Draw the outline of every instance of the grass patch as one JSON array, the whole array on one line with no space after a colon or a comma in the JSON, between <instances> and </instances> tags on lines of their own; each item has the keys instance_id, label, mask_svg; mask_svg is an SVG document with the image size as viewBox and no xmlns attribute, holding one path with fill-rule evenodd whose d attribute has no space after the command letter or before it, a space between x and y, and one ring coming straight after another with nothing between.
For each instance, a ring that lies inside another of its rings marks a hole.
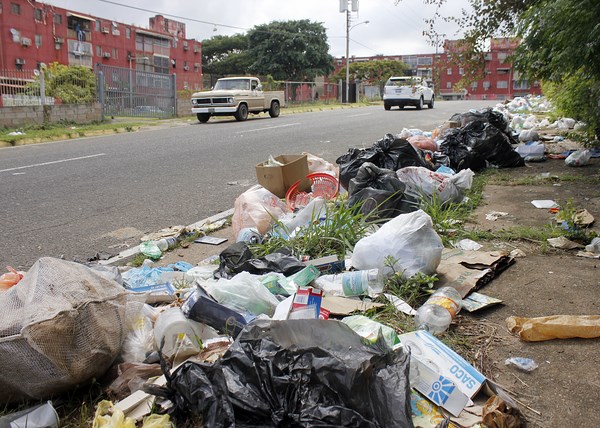
<instances>
[{"instance_id":1,"label":"grass patch","mask_svg":"<svg viewBox=\"0 0 600 428\"><path fill-rule=\"evenodd\" d=\"M570 183L597 184L600 179L597 175L585 175L563 174L549 176L535 175L531 175L520 177L516 177L508 171L497 171L494 173L489 175L487 179L487 184L505 186L524 186L547 185L558 183Z\"/></svg>"}]
</instances>

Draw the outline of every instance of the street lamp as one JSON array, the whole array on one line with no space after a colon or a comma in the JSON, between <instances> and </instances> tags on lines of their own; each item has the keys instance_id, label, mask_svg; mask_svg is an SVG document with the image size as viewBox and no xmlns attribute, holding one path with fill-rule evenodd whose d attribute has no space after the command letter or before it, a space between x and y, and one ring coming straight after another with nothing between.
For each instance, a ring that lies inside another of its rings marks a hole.
<instances>
[{"instance_id":1,"label":"street lamp","mask_svg":"<svg viewBox=\"0 0 600 428\"><path fill-rule=\"evenodd\" d=\"M363 24L369 24L370 21L368 20L360 22L350 27L350 11L347 7L346 12L346 92L346 103L349 103L349 44L349 35L351 30L357 26Z\"/></svg>"}]
</instances>

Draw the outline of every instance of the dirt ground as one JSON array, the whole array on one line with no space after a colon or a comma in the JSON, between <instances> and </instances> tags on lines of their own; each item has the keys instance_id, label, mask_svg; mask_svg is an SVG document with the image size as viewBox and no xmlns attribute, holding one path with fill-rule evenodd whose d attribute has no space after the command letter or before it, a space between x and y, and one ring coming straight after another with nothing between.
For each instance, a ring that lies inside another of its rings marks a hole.
<instances>
[{"instance_id":1,"label":"dirt ground","mask_svg":"<svg viewBox=\"0 0 600 428\"><path fill-rule=\"evenodd\" d=\"M482 333L489 334L489 344L483 349L485 374L511 393L519 402L528 427L584 427L600 426L600 414L595 408L600 399L600 339L574 339L527 343L509 333L504 320L511 315L530 317L562 314L585 315L600 314L600 260L575 257L577 250L542 249L540 243L528 241L486 242L486 248L513 250L518 247L526 253L525 257L517 258L513 265L479 291L487 295L503 300L503 304L472 314L462 314L464 321L480 323ZM545 209L537 209L530 202L536 199L552 199L561 204L572 198L575 207L587 209L597 220L593 227L600 232L600 159L592 159L591 165L577 168L567 167L563 160L553 160L504 171L513 180L529 177L533 178L545 173L560 177L587 176L588 180L557 180L550 184L508 185L488 185L484 191L485 201L475 212L473 216L475 227L490 231L517 226L540 226L550 223L554 216ZM167 254L160 264L183 260L194 264L221 251L235 241L230 227L212 233L230 240L218 246L194 244L187 248L179 248ZM540 366L530 374L504 364L506 359L513 356L533 358ZM491 211L503 211L509 214L495 221L486 220L485 215Z\"/></svg>"}]
</instances>

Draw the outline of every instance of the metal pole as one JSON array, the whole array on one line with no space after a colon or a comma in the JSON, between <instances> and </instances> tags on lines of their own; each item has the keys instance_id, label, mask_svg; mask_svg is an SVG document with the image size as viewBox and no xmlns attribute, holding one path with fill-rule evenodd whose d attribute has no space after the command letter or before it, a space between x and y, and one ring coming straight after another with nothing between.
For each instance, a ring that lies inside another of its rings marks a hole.
<instances>
[{"instance_id":1,"label":"metal pole","mask_svg":"<svg viewBox=\"0 0 600 428\"><path fill-rule=\"evenodd\" d=\"M349 43L350 21L350 11L347 7L346 12L346 84L345 82L346 103L350 103L349 96Z\"/></svg>"},{"instance_id":2,"label":"metal pole","mask_svg":"<svg viewBox=\"0 0 600 428\"><path fill-rule=\"evenodd\" d=\"M133 89L132 84L133 86L132 69L132 58L129 58L129 109L133 108Z\"/></svg>"}]
</instances>

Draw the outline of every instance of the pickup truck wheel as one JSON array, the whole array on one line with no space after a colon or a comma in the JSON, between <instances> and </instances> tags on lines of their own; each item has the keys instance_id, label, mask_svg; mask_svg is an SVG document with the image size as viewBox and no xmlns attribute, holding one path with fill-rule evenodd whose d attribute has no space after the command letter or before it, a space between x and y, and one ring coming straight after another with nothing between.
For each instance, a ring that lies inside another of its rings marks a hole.
<instances>
[{"instance_id":1,"label":"pickup truck wheel","mask_svg":"<svg viewBox=\"0 0 600 428\"><path fill-rule=\"evenodd\" d=\"M386 103L384 103L384 108L387 112L388 111L391 109L391 105Z\"/></svg>"},{"instance_id":2,"label":"pickup truck wheel","mask_svg":"<svg viewBox=\"0 0 600 428\"><path fill-rule=\"evenodd\" d=\"M429 103L428 102L428 107L429 109L433 109L434 107L434 95L432 95L432 97Z\"/></svg>"},{"instance_id":3,"label":"pickup truck wheel","mask_svg":"<svg viewBox=\"0 0 600 428\"><path fill-rule=\"evenodd\" d=\"M207 123L210 118L210 114L208 113L197 113L197 118L200 123Z\"/></svg>"},{"instance_id":4,"label":"pickup truck wheel","mask_svg":"<svg viewBox=\"0 0 600 428\"><path fill-rule=\"evenodd\" d=\"M279 116L280 114L280 106L279 102L275 100L271 102L271 107L270 105L269 113L270 117L275 118Z\"/></svg>"},{"instance_id":5,"label":"pickup truck wheel","mask_svg":"<svg viewBox=\"0 0 600 428\"><path fill-rule=\"evenodd\" d=\"M420 97L417 106L416 104L416 109L418 110L422 110L424 104L423 97Z\"/></svg>"},{"instance_id":6,"label":"pickup truck wheel","mask_svg":"<svg viewBox=\"0 0 600 428\"><path fill-rule=\"evenodd\" d=\"M248 117L248 108L246 104L240 104L235 114L235 117L237 121L245 121Z\"/></svg>"}]
</instances>

